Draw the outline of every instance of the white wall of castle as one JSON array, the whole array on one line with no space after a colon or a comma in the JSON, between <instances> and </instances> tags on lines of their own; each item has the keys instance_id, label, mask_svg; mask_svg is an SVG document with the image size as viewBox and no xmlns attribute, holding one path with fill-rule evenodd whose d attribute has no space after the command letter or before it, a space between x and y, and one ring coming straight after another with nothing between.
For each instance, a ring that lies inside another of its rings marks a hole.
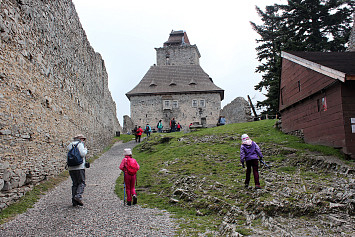
<instances>
[{"instance_id":1,"label":"white wall of castle","mask_svg":"<svg viewBox=\"0 0 355 237\"><path fill-rule=\"evenodd\" d=\"M134 124L144 128L147 123L151 125L152 128L156 128L157 121L162 120L164 128L166 130L169 126L169 121L173 118L182 125L184 129L189 127L190 123L197 122L201 123L201 118L206 118L206 122L207 126L213 126L217 123L221 107L220 93L202 93L200 94L187 94L165 95L137 96L133 96L130 98L131 118ZM166 101L170 101L170 107L165 106Z\"/></svg>"}]
</instances>

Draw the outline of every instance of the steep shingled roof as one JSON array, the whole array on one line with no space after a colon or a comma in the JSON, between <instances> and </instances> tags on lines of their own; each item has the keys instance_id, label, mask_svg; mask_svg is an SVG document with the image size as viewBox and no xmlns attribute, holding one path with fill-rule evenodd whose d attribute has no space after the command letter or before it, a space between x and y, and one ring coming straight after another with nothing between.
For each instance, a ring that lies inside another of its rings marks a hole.
<instances>
[{"instance_id":1,"label":"steep shingled roof","mask_svg":"<svg viewBox=\"0 0 355 237\"><path fill-rule=\"evenodd\" d=\"M224 90L215 85L212 80L207 73L204 72L200 65L180 65L178 66L152 66L145 75L138 85L126 94L129 99L131 96L141 95L164 94L173 94L180 93L178 94L189 93L198 93L215 92L220 94L222 101L224 97Z\"/></svg>"}]
</instances>

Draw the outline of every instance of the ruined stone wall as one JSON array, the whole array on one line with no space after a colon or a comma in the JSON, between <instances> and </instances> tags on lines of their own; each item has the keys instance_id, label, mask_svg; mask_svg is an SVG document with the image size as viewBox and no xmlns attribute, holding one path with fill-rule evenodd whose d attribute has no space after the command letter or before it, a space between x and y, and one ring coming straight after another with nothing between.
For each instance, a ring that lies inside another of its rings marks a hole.
<instances>
[{"instance_id":1,"label":"ruined stone wall","mask_svg":"<svg viewBox=\"0 0 355 237\"><path fill-rule=\"evenodd\" d=\"M108 78L103 59L90 45L80 22L74 6L71 0L58 0L54 1L46 0L37 1L33 0L0 0L0 156L0 210L19 198L36 183L60 172L64 169L66 161L66 147L75 134L82 133L87 137L87 145L90 156L97 153L107 146L116 132L122 130L116 116L116 107L108 87Z\"/></svg>"},{"instance_id":2,"label":"ruined stone wall","mask_svg":"<svg viewBox=\"0 0 355 237\"><path fill-rule=\"evenodd\" d=\"M132 131L134 127L134 125L132 120L128 115L124 115L123 118L123 133L126 134L132 134Z\"/></svg>"},{"instance_id":3,"label":"ruined stone wall","mask_svg":"<svg viewBox=\"0 0 355 237\"><path fill-rule=\"evenodd\" d=\"M226 117L226 124L235 123L248 122L253 121L253 119L251 115L251 108L248 102L242 97L238 97L235 99L230 103L223 107L221 111L221 115Z\"/></svg>"},{"instance_id":4,"label":"ruined stone wall","mask_svg":"<svg viewBox=\"0 0 355 237\"><path fill-rule=\"evenodd\" d=\"M152 128L156 128L158 121L162 120L164 128L165 129L169 128L169 122L174 117L176 121L180 123L184 128L188 128L189 124L195 122L201 123L201 118L206 118L207 126L215 126L218 120L219 113L221 108L220 95L219 93L202 93L200 94L186 94L168 95L164 96L160 95L152 96L133 96L130 98L131 118L134 124L140 126L144 127L147 123L151 125ZM200 106L198 102L196 107L193 107L192 100L198 100L196 101L205 100L205 106ZM163 104L166 100L170 101L170 108L164 108ZM173 101L177 101L177 107L174 108Z\"/></svg>"}]
</instances>

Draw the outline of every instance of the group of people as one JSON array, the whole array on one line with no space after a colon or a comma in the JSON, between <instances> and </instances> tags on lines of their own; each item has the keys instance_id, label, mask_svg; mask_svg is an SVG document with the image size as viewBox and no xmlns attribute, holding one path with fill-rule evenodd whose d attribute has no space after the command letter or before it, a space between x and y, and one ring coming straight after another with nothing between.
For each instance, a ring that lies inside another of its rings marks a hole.
<instances>
[{"instance_id":1,"label":"group of people","mask_svg":"<svg viewBox=\"0 0 355 237\"><path fill-rule=\"evenodd\" d=\"M68 167L70 176L72 180L72 202L73 206L83 206L82 196L86 185L85 182L85 164L86 162L85 157L87 154L87 149L85 146L86 137L81 134L74 137L74 141L69 144L67 148L69 152L76 145L83 159L83 164ZM246 133L241 136L242 143L240 147L240 161L244 169L246 163L246 176L244 184L247 189L249 186L252 169L253 171L255 189L261 189L259 178L259 161L262 162L263 156L259 146L253 141L250 138ZM128 165L133 162L136 166L136 172L139 170L139 166L136 160L132 156L132 150L128 148L123 152L124 157L119 167L124 173L124 180L127 198L127 205L137 204L137 196L135 188L136 180L136 173L130 172ZM139 127L141 130L141 134L144 131Z\"/></svg>"},{"instance_id":2,"label":"group of people","mask_svg":"<svg viewBox=\"0 0 355 237\"><path fill-rule=\"evenodd\" d=\"M79 154L82 158L82 163L78 165L72 166L68 166L69 174L71 178L72 182L72 206L83 206L83 196L84 190L86 186L85 179L85 168L89 168L88 163L86 160L86 156L88 152L87 148L85 146L86 136L79 134L74 137L74 141L70 143L67 147L68 153L75 148L78 150ZM137 195L135 189L136 178L136 174L131 172L129 168L129 164L135 163L136 167L136 172L138 171L140 167L136 160L132 156L132 152L130 148L125 148L123 154L124 156L119 167L124 173L125 188L127 196L127 205L133 205L137 204Z\"/></svg>"},{"instance_id":3,"label":"group of people","mask_svg":"<svg viewBox=\"0 0 355 237\"><path fill-rule=\"evenodd\" d=\"M138 126L136 124L133 130L133 134L135 135L135 142L136 142L140 143L141 141L141 137L144 131L143 130L141 126Z\"/></svg>"},{"instance_id":4,"label":"group of people","mask_svg":"<svg viewBox=\"0 0 355 237\"><path fill-rule=\"evenodd\" d=\"M174 117L170 120L169 124L170 128L170 132L172 132L181 131L182 127L178 121L177 123Z\"/></svg>"}]
</instances>

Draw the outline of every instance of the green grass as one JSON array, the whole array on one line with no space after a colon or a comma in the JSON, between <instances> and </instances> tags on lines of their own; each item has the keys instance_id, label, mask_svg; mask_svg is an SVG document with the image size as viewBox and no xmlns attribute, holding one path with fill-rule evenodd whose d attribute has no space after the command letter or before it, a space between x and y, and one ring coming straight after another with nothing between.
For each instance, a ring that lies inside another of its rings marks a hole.
<instances>
[{"instance_id":1,"label":"green grass","mask_svg":"<svg viewBox=\"0 0 355 237\"><path fill-rule=\"evenodd\" d=\"M120 136L116 136L114 139L114 141L121 141L125 143L131 141L135 139L135 136L133 135L124 134L120 134Z\"/></svg>"},{"instance_id":2,"label":"green grass","mask_svg":"<svg viewBox=\"0 0 355 237\"><path fill-rule=\"evenodd\" d=\"M203 129L194 132L186 133L181 132L164 134L155 134L133 149L133 155L137 160L141 167L137 175L138 180L137 191L139 199L139 204L147 207L164 209L174 214L180 225L178 235L197 236L210 230L217 230L225 215L231 206L250 209L247 205L252 205L251 199L255 199L255 192L244 189L245 170L240 166L240 136L246 132L254 141L258 143L265 157L265 161L275 167L271 170L276 170L280 173L293 176L301 174L302 179L307 181L316 177L320 180L327 177L305 171L300 172L300 168L288 163L288 155L294 155L295 159L302 156L305 151L319 152L325 155L333 155L345 160L344 156L337 150L326 146L316 146L304 143L300 138L282 133L273 127L275 120L264 120L248 123L232 124L213 128ZM122 175L117 179L116 192L119 197L123 199L123 180ZM239 221L238 231L244 235L252 235L252 231L244 225L244 221ZM267 201L273 198L270 193L261 193L256 197L260 202ZM174 195L174 191L179 188L184 189L189 197L181 195ZM178 203L172 203L170 199L177 199ZM265 174L272 171L264 169ZM263 186L265 180L261 179L261 183ZM296 199L290 198L288 199L296 202ZM164 168L169 173L163 173ZM188 186L195 188L189 190Z\"/></svg>"}]
</instances>

